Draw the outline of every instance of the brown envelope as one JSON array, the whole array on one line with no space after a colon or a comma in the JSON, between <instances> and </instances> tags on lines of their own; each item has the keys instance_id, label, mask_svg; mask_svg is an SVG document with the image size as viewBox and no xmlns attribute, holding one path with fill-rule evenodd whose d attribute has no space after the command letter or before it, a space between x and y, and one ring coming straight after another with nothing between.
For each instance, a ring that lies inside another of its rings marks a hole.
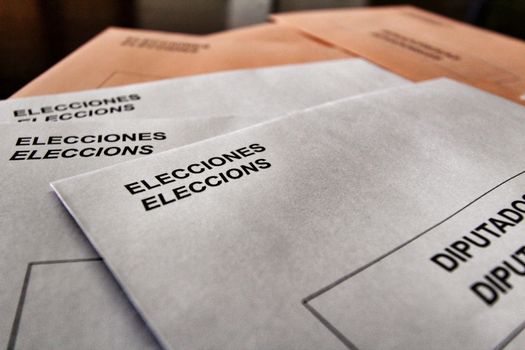
<instances>
[{"instance_id":1,"label":"brown envelope","mask_svg":"<svg viewBox=\"0 0 525 350\"><path fill-rule=\"evenodd\" d=\"M101 33L24 87L11 97L17 97L48 94L120 85L223 70L258 67L352 57L352 55L342 50L309 38L294 28L275 24L264 24L205 36L199 36L143 30L118 28L109 28Z\"/></svg>"},{"instance_id":2,"label":"brown envelope","mask_svg":"<svg viewBox=\"0 0 525 350\"><path fill-rule=\"evenodd\" d=\"M275 15L271 18L278 23L292 25L324 41L348 50L409 79L419 81L443 76L462 81L488 91L524 104L525 84L525 46L524 42L471 26L409 6L388 7L300 12Z\"/></svg>"}]
</instances>

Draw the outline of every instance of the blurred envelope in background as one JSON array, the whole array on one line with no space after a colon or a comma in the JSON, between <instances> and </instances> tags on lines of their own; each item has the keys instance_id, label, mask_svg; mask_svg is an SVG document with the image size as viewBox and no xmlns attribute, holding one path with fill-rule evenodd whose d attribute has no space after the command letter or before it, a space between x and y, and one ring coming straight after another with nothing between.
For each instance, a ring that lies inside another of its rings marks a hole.
<instances>
[{"instance_id":1,"label":"blurred envelope in background","mask_svg":"<svg viewBox=\"0 0 525 350\"><path fill-rule=\"evenodd\" d=\"M16 97L51 94L127 84L211 72L235 69L259 67L353 57L351 54L309 38L292 27L273 24L263 24L255 26L223 32L213 35L201 36L133 29L117 28L109 28L98 35L28 84L11 97Z\"/></svg>"},{"instance_id":2,"label":"blurred envelope in background","mask_svg":"<svg viewBox=\"0 0 525 350\"><path fill-rule=\"evenodd\" d=\"M327 102L372 91L411 83L406 80L361 59L351 58L293 65L222 72L130 85L86 91L12 99L0 101L0 122L56 122L62 121L117 118L186 118L191 117L237 115L248 118L272 118L291 112Z\"/></svg>"},{"instance_id":3,"label":"blurred envelope in background","mask_svg":"<svg viewBox=\"0 0 525 350\"><path fill-rule=\"evenodd\" d=\"M287 24L301 30L319 39L350 51L413 81L418 81L441 77L449 77L469 84L520 103L524 105L525 83L525 42L462 23L410 6L390 7L311 11L276 14L271 17L278 23Z\"/></svg>"},{"instance_id":4,"label":"blurred envelope in background","mask_svg":"<svg viewBox=\"0 0 525 350\"><path fill-rule=\"evenodd\" d=\"M525 150L525 108L501 98L457 82L441 79L423 83L390 89L331 103L181 148L54 182L52 186L138 310L166 349L345 349L347 345L329 331L304 305L303 301L318 291L426 230L507 179L514 194L523 195L523 187L511 181L525 167L518 150ZM501 310L492 310L481 303L466 301L464 322L449 318L456 331L441 335L447 349L456 344L472 344L471 349L485 349L507 337L522 320L523 310L519 306L525 295L524 285L507 297L515 305L505 304ZM421 312L414 312L405 317L422 318ZM498 324L488 333L483 328ZM441 298L458 298L454 293ZM367 334L369 328L354 331ZM361 300L366 307L366 292ZM378 330L372 336L383 337Z\"/></svg>"}]
</instances>

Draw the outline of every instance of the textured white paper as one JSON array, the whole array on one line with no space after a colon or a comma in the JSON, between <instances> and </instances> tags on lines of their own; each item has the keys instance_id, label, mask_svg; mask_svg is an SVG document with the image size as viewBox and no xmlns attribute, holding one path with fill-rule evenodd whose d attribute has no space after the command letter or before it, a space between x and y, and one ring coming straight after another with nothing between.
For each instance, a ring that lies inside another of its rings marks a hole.
<instances>
[{"instance_id":1,"label":"textured white paper","mask_svg":"<svg viewBox=\"0 0 525 350\"><path fill-rule=\"evenodd\" d=\"M100 258L75 261L44 261L32 266L24 302L14 349L160 349L158 344L134 309L129 303Z\"/></svg>"},{"instance_id":2,"label":"textured white paper","mask_svg":"<svg viewBox=\"0 0 525 350\"><path fill-rule=\"evenodd\" d=\"M424 231L420 237L366 267L353 273L341 283L309 301L310 305L340 334L357 349L463 349L467 350L490 349L501 349L525 328L525 237L523 228L525 215L525 172L497 184L458 212L453 212ZM490 218L498 220L492 225ZM512 257L518 251L517 260ZM430 258L435 258L443 267ZM524 162L518 161L525 169ZM503 216L497 214L503 210Z\"/></svg>"},{"instance_id":3,"label":"textured white paper","mask_svg":"<svg viewBox=\"0 0 525 350\"><path fill-rule=\"evenodd\" d=\"M126 300L122 300L121 292L111 279L103 276L104 266L98 261L91 261L96 255L51 193L48 182L126 160L126 156L78 157L54 159L58 153L48 153L49 159L8 161L18 151L14 159L42 158L49 149L70 149L79 145L28 145L35 139L24 139L19 146L15 146L18 137L39 136L38 143L50 136L61 136L168 130L168 140L154 142L155 151L164 150L204 139L278 116L269 112L288 112L300 107L387 87L410 83L362 60L342 60L331 62L222 73L91 91L0 101L1 120L13 122L24 120L45 121L58 113L30 114L65 104L72 107L58 114L95 112L98 108L75 108L105 98L125 101L115 105L133 104L133 110L104 115L99 117L121 116L143 118L178 117L172 120L124 121L85 117L65 120L99 121L95 123L48 123L38 127L35 123L2 126L0 145L5 163L1 177L6 190L0 201L2 208L0 231L5 232L0 239L0 315L0 344L7 344L8 349L30 348L53 349L73 346L77 348L140 349L156 346ZM219 115L232 110L255 112L242 118L226 118L202 119L203 116ZM54 280L61 281L59 293L53 289L53 283L36 284L36 276L53 276ZM83 144L81 148L120 146L95 142L91 144ZM97 293L104 295L99 304L93 296ZM13 117L20 109L25 116ZM192 116L191 120L181 119L185 115ZM75 153L66 151L65 156Z\"/></svg>"},{"instance_id":4,"label":"textured white paper","mask_svg":"<svg viewBox=\"0 0 525 350\"><path fill-rule=\"evenodd\" d=\"M288 65L277 67L231 71L108 88L61 94L13 99L0 102L0 122L54 122L103 118L188 118L192 117L233 115L274 117L279 115L330 101L389 87L409 84L408 81L361 59L346 59L313 63Z\"/></svg>"},{"instance_id":5,"label":"textured white paper","mask_svg":"<svg viewBox=\"0 0 525 350\"><path fill-rule=\"evenodd\" d=\"M516 336L516 337L512 339L510 343L503 348L506 350L520 350L525 348L525 333L522 329Z\"/></svg>"},{"instance_id":6,"label":"textured white paper","mask_svg":"<svg viewBox=\"0 0 525 350\"><path fill-rule=\"evenodd\" d=\"M498 184L523 170L520 153L525 147L525 110L516 104L452 81L438 80L329 104L261 125L179 149L52 183L54 188L163 345L171 349L325 349L346 347L303 304L305 298L419 234ZM457 323L457 334L443 334L443 342L452 349L458 337L473 344L479 335ZM203 170L202 162L220 164L214 157L226 159L226 164ZM373 332L379 342L389 340L382 332ZM240 153L246 154L240 159L227 160L226 156ZM500 334L511 331L504 322ZM257 163L257 170L245 171ZM422 317L417 313L406 316Z\"/></svg>"},{"instance_id":7,"label":"textured white paper","mask_svg":"<svg viewBox=\"0 0 525 350\"><path fill-rule=\"evenodd\" d=\"M120 121L104 121L63 124L3 124L0 129L0 152L3 164L0 174L2 193L0 200L0 324L0 344L3 349L136 349L157 348L157 344L115 283L90 245L67 214L49 186L49 181L139 157L145 154L79 157L81 151L85 155L96 153L90 149L110 149L110 155L117 148L151 145L153 153L194 142L243 127L254 120L244 118L225 117L220 118L181 120L165 119L135 120L131 123ZM123 135L145 133L142 141L111 142L112 136L105 142L92 142L93 136L86 139L89 143L63 143L75 141L75 137L107 135ZM164 133L166 139L148 141L152 133ZM61 153L51 152L48 156L57 158L22 160L29 158L43 158L50 149L60 149ZM32 145L49 141L50 136L54 137L52 142L62 141L55 145ZM9 160L14 157L21 160Z\"/></svg>"}]
</instances>

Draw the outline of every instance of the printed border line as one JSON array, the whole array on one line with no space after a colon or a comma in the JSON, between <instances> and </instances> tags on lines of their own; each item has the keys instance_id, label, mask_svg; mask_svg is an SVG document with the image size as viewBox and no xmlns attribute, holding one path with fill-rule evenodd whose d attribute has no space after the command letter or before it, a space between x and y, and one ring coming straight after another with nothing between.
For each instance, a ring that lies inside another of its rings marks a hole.
<instances>
[{"instance_id":1,"label":"printed border line","mask_svg":"<svg viewBox=\"0 0 525 350\"><path fill-rule=\"evenodd\" d=\"M102 88L106 88L121 87L121 85L113 86L106 86L105 84L112 79L115 75L120 73L127 74L131 74L138 75L150 78L154 78L156 79L146 81L131 83L134 84L138 84L159 80L168 79L169 77L168 78L151 74L148 74L137 72L122 70L114 70L105 78L97 85L96 89Z\"/></svg>"},{"instance_id":2,"label":"printed border line","mask_svg":"<svg viewBox=\"0 0 525 350\"><path fill-rule=\"evenodd\" d=\"M502 350L508 345L512 342L512 340L516 338L525 328L525 321L524 321L515 329L502 341L493 349L496 350Z\"/></svg>"},{"instance_id":3,"label":"printed border line","mask_svg":"<svg viewBox=\"0 0 525 350\"><path fill-rule=\"evenodd\" d=\"M62 260L35 261L28 263L20 296L15 316L11 330L7 347L7 350L14 350L15 345L21 320L21 318L25 301L29 284L30 277L31 275L32 267L38 265L45 265L65 263L89 262L96 261L102 261L102 258L97 257L97 258L72 259Z\"/></svg>"},{"instance_id":4,"label":"printed border line","mask_svg":"<svg viewBox=\"0 0 525 350\"><path fill-rule=\"evenodd\" d=\"M495 190L507 183L524 174L525 174L525 169L493 187L444 219L430 227L404 243L368 263L319 290L311 294L302 300L302 304L345 345L352 350L360 350L334 326L317 311L313 306L308 304L310 301L323 294L354 276L360 273L408 245L452 218L476 202ZM525 329L525 321L524 321L496 346L493 350L500 350L505 347Z\"/></svg>"}]
</instances>

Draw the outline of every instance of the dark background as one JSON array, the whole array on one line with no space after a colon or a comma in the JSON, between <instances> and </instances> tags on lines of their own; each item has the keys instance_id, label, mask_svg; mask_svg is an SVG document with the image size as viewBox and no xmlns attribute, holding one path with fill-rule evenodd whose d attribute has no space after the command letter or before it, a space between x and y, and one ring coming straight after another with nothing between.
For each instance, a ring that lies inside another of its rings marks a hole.
<instances>
[{"instance_id":1,"label":"dark background","mask_svg":"<svg viewBox=\"0 0 525 350\"><path fill-rule=\"evenodd\" d=\"M453 18L520 38L525 39L525 0L431 0L409 1L374 0L0 0L0 99L6 98L96 34L109 26L119 26L201 34L209 33L243 25L262 21L267 12L279 12L310 9L361 6L369 6L403 4L410 4ZM240 5L241 11L237 10L232 21L232 2Z\"/></svg>"}]
</instances>

